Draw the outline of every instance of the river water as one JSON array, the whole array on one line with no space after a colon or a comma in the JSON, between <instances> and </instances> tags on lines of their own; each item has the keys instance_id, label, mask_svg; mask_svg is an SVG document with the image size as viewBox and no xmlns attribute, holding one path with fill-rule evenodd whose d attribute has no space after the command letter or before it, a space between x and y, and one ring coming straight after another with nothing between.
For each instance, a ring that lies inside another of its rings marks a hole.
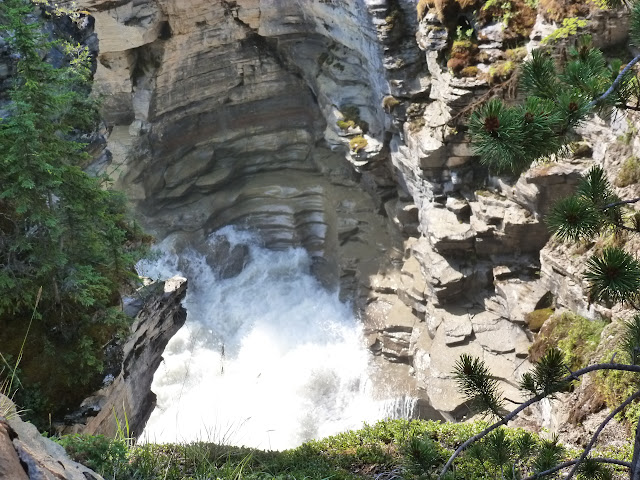
<instances>
[{"instance_id":1,"label":"river water","mask_svg":"<svg viewBox=\"0 0 640 480\"><path fill-rule=\"evenodd\" d=\"M154 378L152 389L158 396L157 405L140 440L159 443L200 440L278 450L294 447L307 440L326 436L389 416L410 415L412 406L399 401L382 401L373 399L370 354L363 342L361 325L349 305L339 301L338 293L326 291L310 273L311 259L304 249L274 251L263 248L258 236L226 227L212 237L224 235L232 244L241 243L249 246L249 259L239 276L220 280L201 254L188 250L181 252L180 257L173 253L170 240L160 246L159 259L139 265L140 274L154 278L167 278L179 273L190 279L185 305L189 313L186 324L169 343L164 354L164 360Z\"/></svg>"}]
</instances>

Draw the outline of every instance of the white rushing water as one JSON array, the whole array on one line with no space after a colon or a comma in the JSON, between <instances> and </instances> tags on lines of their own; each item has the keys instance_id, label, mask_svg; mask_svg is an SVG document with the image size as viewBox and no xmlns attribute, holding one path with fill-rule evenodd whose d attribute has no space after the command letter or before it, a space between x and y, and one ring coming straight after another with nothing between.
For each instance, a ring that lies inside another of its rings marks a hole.
<instances>
[{"instance_id":1,"label":"white rushing water","mask_svg":"<svg viewBox=\"0 0 640 480\"><path fill-rule=\"evenodd\" d=\"M309 272L311 260L305 250L271 251L260 247L259 240L247 233L226 228L215 235L225 235L232 244L241 243L249 245L251 258L237 278L218 280L203 256L193 251L183 252L181 260L169 253L170 247L166 242L159 260L139 266L142 274L154 278L165 278L181 273L190 280L185 305L188 312L187 322L170 342L163 356L164 360L154 378L152 389L158 396L158 403L141 437L142 441L167 442L202 440L267 449L284 449L294 447L309 439L327 436L386 416L382 402L373 401L369 376L370 354L363 344L361 328L349 305L340 302L337 293L327 292ZM397 402L389 406L411 411L411 407ZM179 265L188 271L180 272Z\"/></svg>"}]
</instances>

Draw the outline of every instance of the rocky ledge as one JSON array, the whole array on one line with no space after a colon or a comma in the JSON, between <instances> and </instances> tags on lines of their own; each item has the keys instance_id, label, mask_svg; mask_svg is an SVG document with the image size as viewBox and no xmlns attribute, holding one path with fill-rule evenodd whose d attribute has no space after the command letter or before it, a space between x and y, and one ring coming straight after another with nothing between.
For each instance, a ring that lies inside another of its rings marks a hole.
<instances>
[{"instance_id":1,"label":"rocky ledge","mask_svg":"<svg viewBox=\"0 0 640 480\"><path fill-rule=\"evenodd\" d=\"M156 404L156 395L150 390L153 376L162 360L162 354L168 342L186 321L186 312L181 303L186 295L187 281L181 277L175 277L164 282L157 282L142 289L137 299L139 311L131 328L131 335L124 346L122 366L115 378L105 378L106 386L85 400L78 411L66 417L65 424L56 426L60 434L74 433L99 434L115 437L127 422L129 430L125 434L130 437L134 438L140 435Z\"/></svg>"}]
</instances>

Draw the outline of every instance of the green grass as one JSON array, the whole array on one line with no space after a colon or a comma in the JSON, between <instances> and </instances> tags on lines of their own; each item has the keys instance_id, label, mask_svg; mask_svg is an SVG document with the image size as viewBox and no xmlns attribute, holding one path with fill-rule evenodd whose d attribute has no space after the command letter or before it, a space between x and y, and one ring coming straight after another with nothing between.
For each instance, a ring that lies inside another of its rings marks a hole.
<instances>
[{"instance_id":1,"label":"green grass","mask_svg":"<svg viewBox=\"0 0 640 480\"><path fill-rule=\"evenodd\" d=\"M607 323L600 320L590 320L571 313L562 313L551 317L545 321L540 332L537 336L529 351L531 361L536 362L551 348L556 346L563 352L567 365L573 370L586 366L595 352L599 344L602 331Z\"/></svg>"},{"instance_id":2,"label":"green grass","mask_svg":"<svg viewBox=\"0 0 640 480\"><path fill-rule=\"evenodd\" d=\"M308 442L297 448L281 452L265 451L201 442L178 445L161 445L151 444L132 446L125 439L113 440L104 437L76 435L64 437L59 440L73 458L85 464L107 478L115 480L199 480L210 479L287 480L320 479L345 480L372 478L435 479L454 449L469 437L486 427L486 422L456 424L417 420L388 420L320 440ZM500 477L501 469L510 468L497 462L495 449L498 442L507 463L528 469L543 441L535 435L527 433L520 429L504 429L481 443L455 461L455 473L446 478L471 480ZM533 453L521 461L519 449L526 437ZM625 458L631 454L626 451Z\"/></svg>"},{"instance_id":3,"label":"green grass","mask_svg":"<svg viewBox=\"0 0 640 480\"><path fill-rule=\"evenodd\" d=\"M142 479L184 480L209 478L232 479L357 479L401 469L409 475L404 478L416 478L411 472L416 472L415 465L425 460L425 449L415 448L416 439L435 445L437 462L433 466L433 471L442 466L456 445L480 429L484 424L443 424L435 422L394 420L368 425L360 430L347 432L321 440L308 442L295 449L281 452L272 452L200 442L177 445L164 445L148 444L130 447L125 440L111 440L104 437L77 435L62 437L59 441L74 459L85 464L107 478L119 480Z\"/></svg>"}]
</instances>

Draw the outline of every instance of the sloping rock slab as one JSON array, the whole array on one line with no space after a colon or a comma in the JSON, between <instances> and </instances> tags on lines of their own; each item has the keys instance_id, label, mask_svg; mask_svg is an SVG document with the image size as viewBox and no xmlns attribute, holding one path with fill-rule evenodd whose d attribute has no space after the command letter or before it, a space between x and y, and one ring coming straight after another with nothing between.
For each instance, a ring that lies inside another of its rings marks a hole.
<instances>
[{"instance_id":1,"label":"sloping rock slab","mask_svg":"<svg viewBox=\"0 0 640 480\"><path fill-rule=\"evenodd\" d=\"M20 460L13 444L13 438L17 435L4 418L0 418L0 480L28 480L28 476L20 463Z\"/></svg>"},{"instance_id":2,"label":"sloping rock slab","mask_svg":"<svg viewBox=\"0 0 640 480\"><path fill-rule=\"evenodd\" d=\"M62 446L42 436L32 424L23 422L12 407L7 419L0 416L0 480L105 480L101 476L84 466L71 460ZM10 400L0 394L0 403L13 406Z\"/></svg>"},{"instance_id":3,"label":"sloping rock slab","mask_svg":"<svg viewBox=\"0 0 640 480\"><path fill-rule=\"evenodd\" d=\"M156 396L150 389L154 374L162 360L162 355L169 340L182 326L186 319L186 312L181 303L186 294L187 280L181 277L175 277L157 285L157 292L149 298L132 327L132 334L124 347L124 357L121 372L110 385L100 390L83 402L79 411L67 417L68 424L58 429L64 434L72 433L101 434L114 437L118 430L118 422L128 421L131 438L140 435L156 403Z\"/></svg>"}]
</instances>

